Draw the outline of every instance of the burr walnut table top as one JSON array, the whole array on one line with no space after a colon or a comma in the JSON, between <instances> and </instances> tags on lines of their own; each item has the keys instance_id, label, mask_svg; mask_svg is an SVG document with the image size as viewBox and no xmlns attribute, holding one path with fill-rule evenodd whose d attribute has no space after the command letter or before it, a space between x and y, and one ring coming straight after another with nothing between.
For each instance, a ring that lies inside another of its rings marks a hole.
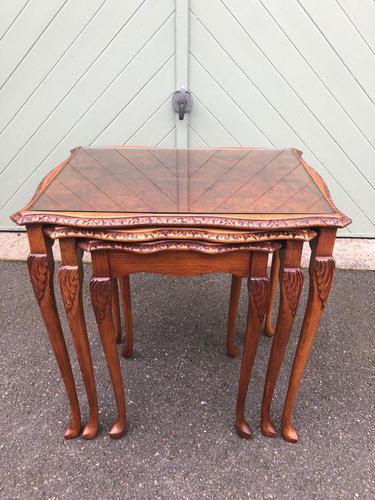
<instances>
[{"instance_id":1,"label":"burr walnut table top","mask_svg":"<svg viewBox=\"0 0 375 500\"><path fill-rule=\"evenodd\" d=\"M352 222L336 208L322 179L302 158L302 153L295 149L259 149L237 148L203 149L169 149L120 147L88 148L79 147L72 150L70 157L55 169L43 180L31 202L22 210L13 215L12 219L19 224L50 224L88 228L116 228L138 226L211 226L254 230L293 229L312 227L343 227Z\"/></svg>"}]
</instances>

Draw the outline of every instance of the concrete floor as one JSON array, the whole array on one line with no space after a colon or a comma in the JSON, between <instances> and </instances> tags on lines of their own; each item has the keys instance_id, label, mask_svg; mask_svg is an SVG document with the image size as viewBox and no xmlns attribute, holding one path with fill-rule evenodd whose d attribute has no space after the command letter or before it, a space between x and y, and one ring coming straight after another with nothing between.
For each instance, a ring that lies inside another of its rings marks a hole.
<instances>
[{"instance_id":1,"label":"concrete floor","mask_svg":"<svg viewBox=\"0 0 375 500\"><path fill-rule=\"evenodd\" d=\"M114 415L113 397L85 284L84 302L97 379L102 427L99 437L90 443L79 439L68 442L62 438L68 412L64 392L28 280L24 263L1 262L0 267L0 319L1 323L0 394L0 497L8 499L60 498L75 499L111 498L168 499L286 498L291 499L373 499L375 495L375 392L374 305L375 273L370 271L339 271L302 386L295 421L301 440L295 445L284 442L281 438L267 439L259 432L259 407L270 340L262 336L247 406L247 414L254 431L254 438L249 441L238 439L233 426L239 361L230 359L223 353L230 277L216 275L190 279L178 279L149 275L132 278L135 334L135 355L133 360L121 360L126 389L128 416L128 435L120 441L113 441L105 434ZM275 421L279 421L288 373L296 340L296 327L272 408ZM238 325L238 344L243 340L246 296L244 286ZM88 415L82 382L74 358L83 415ZM303 307L301 303L296 323L301 324Z\"/></svg>"}]
</instances>

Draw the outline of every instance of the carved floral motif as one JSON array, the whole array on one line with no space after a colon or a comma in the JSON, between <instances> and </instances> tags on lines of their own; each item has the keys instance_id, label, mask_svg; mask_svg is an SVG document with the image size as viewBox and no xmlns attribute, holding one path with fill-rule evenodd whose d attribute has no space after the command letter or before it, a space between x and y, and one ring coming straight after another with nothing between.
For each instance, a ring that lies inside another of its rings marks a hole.
<instances>
[{"instance_id":1,"label":"carved floral motif","mask_svg":"<svg viewBox=\"0 0 375 500\"><path fill-rule=\"evenodd\" d=\"M95 314L97 320L101 320L105 317L106 309L111 296L111 282L110 278L101 278L93 277L90 281L90 286L92 302Z\"/></svg>"},{"instance_id":2,"label":"carved floral motif","mask_svg":"<svg viewBox=\"0 0 375 500\"><path fill-rule=\"evenodd\" d=\"M332 257L316 257L314 265L314 277L319 295L321 301L323 306L324 306L328 298L335 272L335 259Z\"/></svg>"},{"instance_id":3,"label":"carved floral motif","mask_svg":"<svg viewBox=\"0 0 375 500\"><path fill-rule=\"evenodd\" d=\"M285 269L283 273L282 286L285 294L293 317L295 316L299 302L300 296L302 289L304 278L303 273L301 269Z\"/></svg>"},{"instance_id":4,"label":"carved floral motif","mask_svg":"<svg viewBox=\"0 0 375 500\"><path fill-rule=\"evenodd\" d=\"M255 307L260 324L263 322L268 302L269 290L269 282L268 278L264 277L254 277L249 279L248 286L250 299L253 303Z\"/></svg>"},{"instance_id":5,"label":"carved floral motif","mask_svg":"<svg viewBox=\"0 0 375 500\"><path fill-rule=\"evenodd\" d=\"M238 251L249 251L272 252L279 249L281 245L277 243L258 243L230 245L220 245L211 243L194 241L159 241L151 243L135 244L128 244L95 240L84 240L79 244L82 249L89 252L103 250L117 250L130 252L140 254L147 254L159 252L176 250L181 251L192 251L209 254L220 254Z\"/></svg>"},{"instance_id":6,"label":"carved floral motif","mask_svg":"<svg viewBox=\"0 0 375 500\"><path fill-rule=\"evenodd\" d=\"M162 240L198 240L225 244L232 243L242 243L292 239L306 241L310 241L316 236L316 232L311 230L282 231L266 232L246 232L208 229L202 228L164 228L129 230L92 230L88 229L82 230L74 228L64 227L51 227L45 229L45 233L52 239L68 238L69 237L89 238L101 240L132 243Z\"/></svg>"},{"instance_id":7,"label":"carved floral motif","mask_svg":"<svg viewBox=\"0 0 375 500\"><path fill-rule=\"evenodd\" d=\"M79 288L79 272L77 266L62 266L59 271L58 276L60 288L66 310L68 311L72 308L74 301L78 294Z\"/></svg>"},{"instance_id":8,"label":"carved floral motif","mask_svg":"<svg viewBox=\"0 0 375 500\"><path fill-rule=\"evenodd\" d=\"M91 227L92 228L123 228L135 226L161 226L165 225L174 226L190 226L194 225L203 226L211 226L233 228L240 228L252 230L291 229L295 229L311 227L337 227L341 228L351 223L351 219L343 214L300 217L296 218L279 218L264 219L236 218L223 215L219 216L203 215L165 215L135 216L122 216L102 217L99 211L97 217L80 215L80 216L66 214L48 213L17 212L10 218L19 225L37 224L72 226L83 228Z\"/></svg>"},{"instance_id":9,"label":"carved floral motif","mask_svg":"<svg viewBox=\"0 0 375 500\"><path fill-rule=\"evenodd\" d=\"M38 303L40 303L43 298L49 276L48 260L47 255L43 254L30 254L28 257L27 262L30 278Z\"/></svg>"}]
</instances>

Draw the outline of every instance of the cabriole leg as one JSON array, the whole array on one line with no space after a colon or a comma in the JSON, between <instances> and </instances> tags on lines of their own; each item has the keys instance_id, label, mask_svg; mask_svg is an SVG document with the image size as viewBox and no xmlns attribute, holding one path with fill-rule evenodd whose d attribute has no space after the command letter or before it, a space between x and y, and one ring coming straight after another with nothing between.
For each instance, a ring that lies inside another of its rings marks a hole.
<instances>
[{"instance_id":1,"label":"cabriole leg","mask_svg":"<svg viewBox=\"0 0 375 500\"><path fill-rule=\"evenodd\" d=\"M262 403L261 416L261 428L262 432L265 436L272 437L276 437L276 431L270 417L270 408L275 387L286 348L292 328L298 306L303 284L303 273L300 268L300 264L303 242L299 241L287 240L281 252L280 281L280 307L269 360L267 370Z\"/></svg>"},{"instance_id":2,"label":"cabriole leg","mask_svg":"<svg viewBox=\"0 0 375 500\"><path fill-rule=\"evenodd\" d=\"M125 326L125 342L122 355L126 358L130 358L133 353L133 330L132 313L131 296L130 285L130 281L129 274L120 278L120 285L122 300L124 314Z\"/></svg>"},{"instance_id":3,"label":"cabriole leg","mask_svg":"<svg viewBox=\"0 0 375 500\"><path fill-rule=\"evenodd\" d=\"M99 417L97 397L93 367L85 320L82 298L83 269L82 264L82 251L77 248L76 239L60 239L60 245L62 260L62 265L58 274L59 284L76 353L86 390L89 407L89 418L81 436L85 439L93 439L97 435L99 428Z\"/></svg>"},{"instance_id":4,"label":"cabriole leg","mask_svg":"<svg viewBox=\"0 0 375 500\"><path fill-rule=\"evenodd\" d=\"M121 342L121 328L120 309L119 296L118 283L116 278L112 278L112 282L113 295L112 300L112 310L114 326L115 336L116 342L119 343Z\"/></svg>"},{"instance_id":5,"label":"cabriole leg","mask_svg":"<svg viewBox=\"0 0 375 500\"><path fill-rule=\"evenodd\" d=\"M227 333L226 344L227 355L231 357L236 357L240 350L235 346L234 340L235 334L235 329L238 310L241 290L242 278L234 275L233 274L231 284L230 301L228 317Z\"/></svg>"},{"instance_id":6,"label":"cabriole leg","mask_svg":"<svg viewBox=\"0 0 375 500\"><path fill-rule=\"evenodd\" d=\"M51 345L56 358L66 390L70 406L71 413L70 422L67 427L64 436L67 439L72 439L79 435L81 427L81 420L79 404L73 375L68 353L65 342L57 309L56 304L53 285L54 267L54 262L51 247L53 242L45 237L41 226L28 226L27 231L31 252L28 257L27 264L31 282L37 299L41 315L44 321Z\"/></svg>"},{"instance_id":7,"label":"cabriole leg","mask_svg":"<svg viewBox=\"0 0 375 500\"><path fill-rule=\"evenodd\" d=\"M236 426L237 432L240 437L247 438L251 438L251 430L244 416L245 405L248 388L256 353L257 348L268 300L269 288L269 281L267 275L267 253L255 252L251 254L251 272L248 281L249 302L246 333L241 365L236 410Z\"/></svg>"},{"instance_id":8,"label":"cabriole leg","mask_svg":"<svg viewBox=\"0 0 375 500\"><path fill-rule=\"evenodd\" d=\"M298 434L292 424L292 418L293 410L297 396L298 390L308 359L326 302L328 298L335 272L335 261L332 255L336 234L336 230L332 229L321 229L317 237L310 242L312 251L309 268L310 283L308 300L301 332L292 368L282 419L282 435L284 439L290 442L297 442L298 438Z\"/></svg>"},{"instance_id":9,"label":"cabriole leg","mask_svg":"<svg viewBox=\"0 0 375 500\"><path fill-rule=\"evenodd\" d=\"M97 277L93 277L90 282L91 296L95 315L99 330L104 351L115 395L118 413L117 419L110 429L109 434L111 438L120 438L126 433L126 419L125 398L121 372L115 338L111 307L111 299L112 295L111 282L111 278Z\"/></svg>"},{"instance_id":10,"label":"cabriole leg","mask_svg":"<svg viewBox=\"0 0 375 500\"><path fill-rule=\"evenodd\" d=\"M279 278L280 266L280 254L278 250L273 253L272 260L270 280L270 294L268 303L267 307L265 324L264 331L266 336L272 337L274 334L275 328L274 328L272 319L273 313L273 307L275 299L276 293L277 283Z\"/></svg>"}]
</instances>

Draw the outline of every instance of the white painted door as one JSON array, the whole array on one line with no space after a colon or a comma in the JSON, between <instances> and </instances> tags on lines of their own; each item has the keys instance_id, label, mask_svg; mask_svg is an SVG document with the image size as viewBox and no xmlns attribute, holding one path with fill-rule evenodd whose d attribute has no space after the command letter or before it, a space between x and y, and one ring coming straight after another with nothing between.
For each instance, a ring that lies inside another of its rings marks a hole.
<instances>
[{"instance_id":1,"label":"white painted door","mask_svg":"<svg viewBox=\"0 0 375 500\"><path fill-rule=\"evenodd\" d=\"M283 147L294 146L303 151L305 158L325 179L339 208L353 218L353 224L340 234L351 236L375 236L375 28L375 3L371 0L285 0L190 0L189 86L194 95L193 108L189 124L189 147L224 145L245 145L269 147Z\"/></svg>"},{"instance_id":2,"label":"white painted door","mask_svg":"<svg viewBox=\"0 0 375 500\"><path fill-rule=\"evenodd\" d=\"M175 117L171 105L171 95L176 86L175 45L175 0L44 0L6 0L1 2L0 49L0 228L11 228L9 215L23 206L31 197L38 183L51 169L66 157L70 149L77 145L141 144L175 147Z\"/></svg>"},{"instance_id":3,"label":"white painted door","mask_svg":"<svg viewBox=\"0 0 375 500\"><path fill-rule=\"evenodd\" d=\"M8 216L27 202L40 179L76 145L117 143L188 147L237 145L279 147L293 146L302 150L306 159L325 179L339 208L353 218L353 225L343 233L349 236L375 236L375 76L374 65L375 43L375 3L371 0L286 0L128 0L65 0L5 0L0 3L0 203L0 227L10 227ZM171 107L171 94L182 85L193 92L193 112L180 122Z\"/></svg>"}]
</instances>

